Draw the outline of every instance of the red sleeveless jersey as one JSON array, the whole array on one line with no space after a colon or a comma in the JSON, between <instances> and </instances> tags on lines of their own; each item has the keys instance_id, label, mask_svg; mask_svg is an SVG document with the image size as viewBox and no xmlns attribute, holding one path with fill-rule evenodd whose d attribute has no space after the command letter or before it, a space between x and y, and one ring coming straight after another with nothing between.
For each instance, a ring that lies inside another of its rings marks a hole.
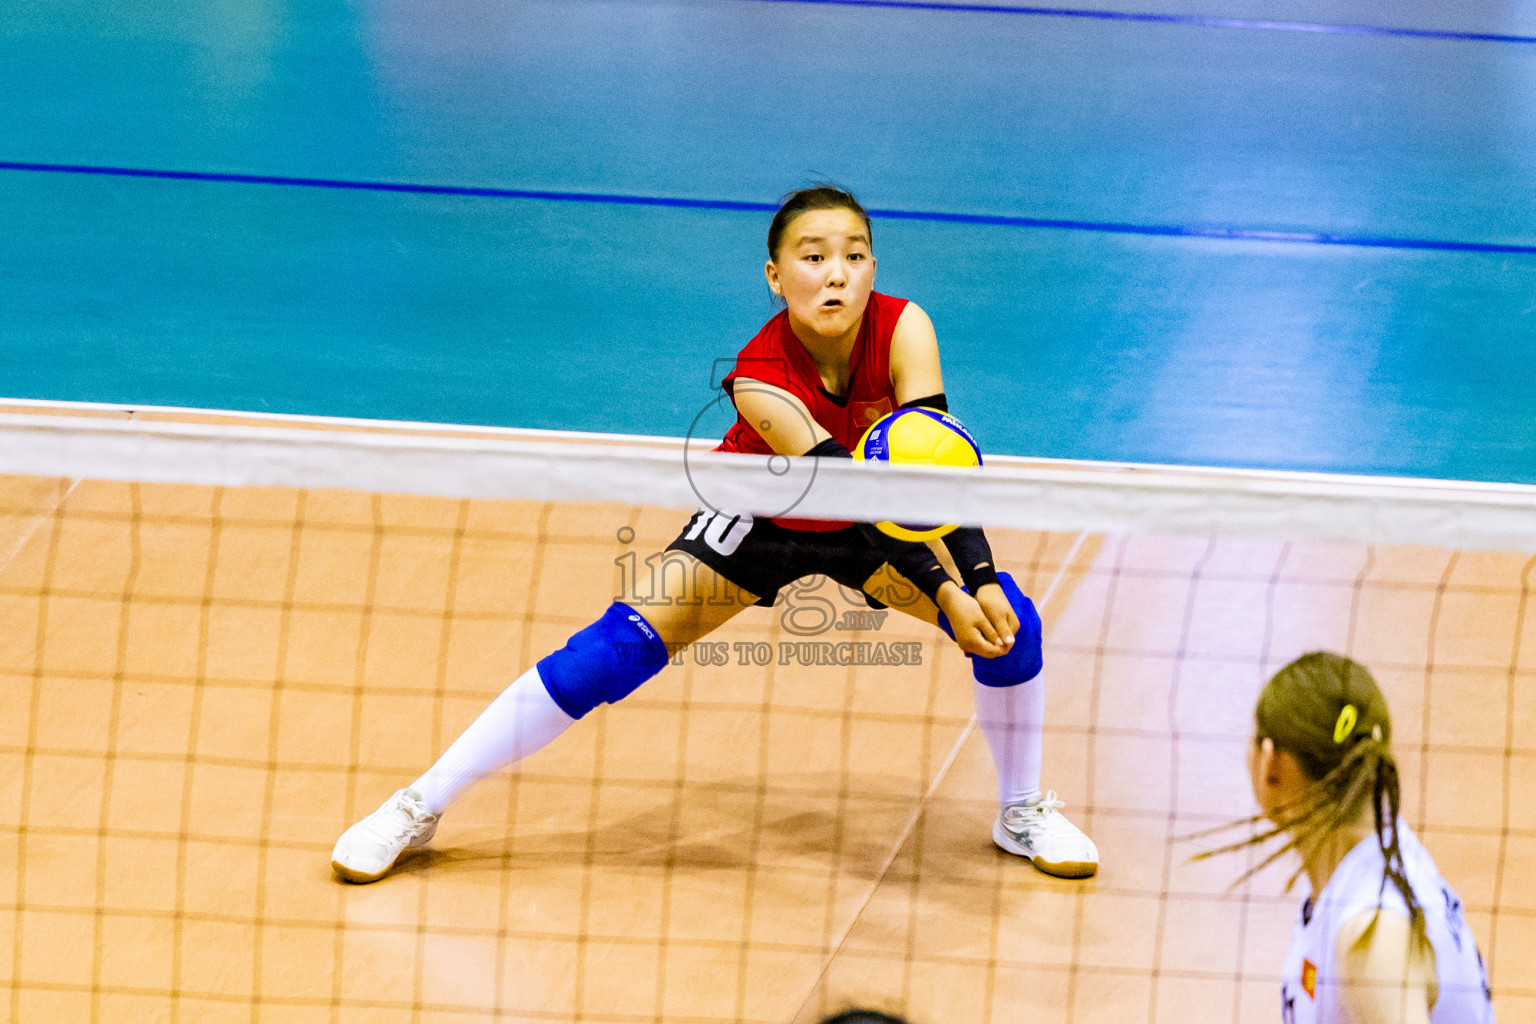
<instances>
[{"instance_id":1,"label":"red sleeveless jersey","mask_svg":"<svg viewBox=\"0 0 1536 1024\"><path fill-rule=\"evenodd\" d=\"M813 419L847 449L853 450L869 426L898 406L890 378L890 345L895 326L908 301L872 291L850 358L848 395L835 396L826 391L812 358L790 328L787 311L776 314L740 352L734 368L722 383L730 394L737 377L746 377L787 391L801 400ZM770 455L775 451L738 412L738 419L715 450ZM773 520L783 527L820 532L844 528L849 522L780 518Z\"/></svg>"}]
</instances>

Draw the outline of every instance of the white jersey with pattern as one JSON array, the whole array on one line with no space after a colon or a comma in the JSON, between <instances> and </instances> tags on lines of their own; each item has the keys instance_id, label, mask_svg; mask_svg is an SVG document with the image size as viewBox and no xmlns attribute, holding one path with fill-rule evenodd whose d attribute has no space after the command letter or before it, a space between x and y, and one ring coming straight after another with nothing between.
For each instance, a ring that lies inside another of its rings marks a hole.
<instances>
[{"instance_id":1,"label":"white jersey with pattern","mask_svg":"<svg viewBox=\"0 0 1536 1024\"><path fill-rule=\"evenodd\" d=\"M1283 1024L1347 1024L1335 958L1337 936L1342 925L1359 914L1377 908L1408 917L1407 906L1394 885L1385 879L1385 859L1373 834L1352 849L1336 868L1321 894L1304 902L1283 968L1281 991ZM1399 842L1407 879L1425 915L1426 932L1435 954L1438 995L1430 1014L1431 1024L1495 1024L1490 993L1482 960L1470 928L1465 923L1460 900L1441 876L1431 856L1406 824L1399 821Z\"/></svg>"}]
</instances>

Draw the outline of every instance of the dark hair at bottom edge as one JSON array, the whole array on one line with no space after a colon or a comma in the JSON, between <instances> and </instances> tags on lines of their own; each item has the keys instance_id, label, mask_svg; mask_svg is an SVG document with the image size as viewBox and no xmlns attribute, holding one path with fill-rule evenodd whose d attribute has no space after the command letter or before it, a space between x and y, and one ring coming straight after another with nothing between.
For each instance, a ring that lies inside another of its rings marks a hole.
<instances>
[{"instance_id":1,"label":"dark hair at bottom edge","mask_svg":"<svg viewBox=\"0 0 1536 1024\"><path fill-rule=\"evenodd\" d=\"M910 1024L905 1018L870 1009L849 1009L827 1017L822 1020L819 1024Z\"/></svg>"}]
</instances>

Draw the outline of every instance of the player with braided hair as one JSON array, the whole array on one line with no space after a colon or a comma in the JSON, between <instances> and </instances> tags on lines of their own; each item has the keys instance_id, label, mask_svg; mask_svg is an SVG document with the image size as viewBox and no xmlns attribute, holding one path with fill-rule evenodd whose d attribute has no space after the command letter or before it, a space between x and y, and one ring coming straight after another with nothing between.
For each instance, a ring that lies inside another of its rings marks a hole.
<instances>
[{"instance_id":1,"label":"player with braided hair","mask_svg":"<svg viewBox=\"0 0 1536 1024\"><path fill-rule=\"evenodd\" d=\"M1255 713L1256 736L1249 753L1250 777L1261 812L1238 825L1270 825L1250 838L1198 856L1202 858L1280 839L1285 841L1246 875L1245 879L1292 850L1302 857L1292 882L1305 873L1312 891L1302 907L1282 973L1282 1020L1287 1024L1493 1024L1493 1011L1481 957L1455 894L1424 847L1400 817L1399 771L1391 749L1391 719L1384 697L1367 669L1346 657L1320 652L1307 654L1281 669L1263 689Z\"/></svg>"}]
</instances>

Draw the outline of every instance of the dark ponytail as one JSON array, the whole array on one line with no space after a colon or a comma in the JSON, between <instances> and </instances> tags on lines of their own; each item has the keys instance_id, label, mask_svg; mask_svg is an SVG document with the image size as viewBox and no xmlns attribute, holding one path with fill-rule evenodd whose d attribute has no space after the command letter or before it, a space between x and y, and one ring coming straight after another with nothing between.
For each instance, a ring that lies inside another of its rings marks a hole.
<instances>
[{"instance_id":1,"label":"dark ponytail","mask_svg":"<svg viewBox=\"0 0 1536 1024\"><path fill-rule=\"evenodd\" d=\"M818 182L812 186L789 193L782 198L780 207L771 222L767 238L767 246L770 259L776 260L784 231L797 216L808 211L827 209L846 209L858 215L863 221L872 247L872 230L869 216L852 193L832 183Z\"/></svg>"},{"instance_id":2,"label":"dark ponytail","mask_svg":"<svg viewBox=\"0 0 1536 1024\"><path fill-rule=\"evenodd\" d=\"M1247 848L1284 836L1287 841L1237 881L1244 881L1293 849L1306 848L1357 821L1369 800L1377 841L1385 862L1382 890L1390 880L1404 901L1416 931L1422 929L1422 910L1407 879L1399 838L1398 819L1401 803L1399 769L1390 749L1391 721L1385 700L1371 673L1354 661L1334 654L1317 652L1302 656L1276 673L1261 693L1255 713L1256 741L1271 740L1276 750L1289 753L1313 783L1295 803L1281 809L1285 822L1243 841L1197 855L1198 859ZM1233 825L1250 827L1265 820L1261 814Z\"/></svg>"}]
</instances>

